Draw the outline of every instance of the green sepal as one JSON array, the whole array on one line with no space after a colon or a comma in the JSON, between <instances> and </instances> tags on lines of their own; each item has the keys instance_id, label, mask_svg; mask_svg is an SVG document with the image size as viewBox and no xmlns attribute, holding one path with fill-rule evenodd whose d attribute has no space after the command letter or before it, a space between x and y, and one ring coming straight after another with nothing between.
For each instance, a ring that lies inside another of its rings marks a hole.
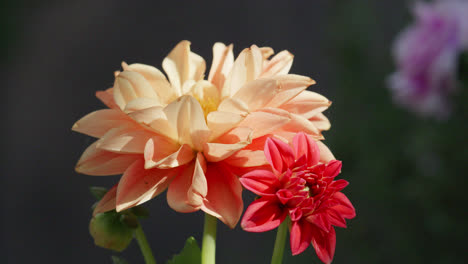
<instances>
[{"instance_id":1,"label":"green sepal","mask_svg":"<svg viewBox=\"0 0 468 264\"><path fill-rule=\"evenodd\" d=\"M130 243L133 238L133 229L126 224L121 221L121 214L114 210L107 212L98 214L92 218L90 222L89 229L91 235L94 239L95 244L98 246L120 252L124 250Z\"/></svg>"},{"instance_id":2,"label":"green sepal","mask_svg":"<svg viewBox=\"0 0 468 264\"><path fill-rule=\"evenodd\" d=\"M124 259L120 257L116 256L111 256L112 260L112 263L115 264L128 264L128 262Z\"/></svg>"},{"instance_id":3,"label":"green sepal","mask_svg":"<svg viewBox=\"0 0 468 264\"><path fill-rule=\"evenodd\" d=\"M107 188L94 186L89 187L89 189L90 192L98 201L102 199L107 192L108 191Z\"/></svg>"},{"instance_id":4,"label":"green sepal","mask_svg":"<svg viewBox=\"0 0 468 264\"><path fill-rule=\"evenodd\" d=\"M130 209L130 210L133 214L139 218L148 218L149 216L149 210L146 208L142 206L137 206Z\"/></svg>"},{"instance_id":5,"label":"green sepal","mask_svg":"<svg viewBox=\"0 0 468 264\"><path fill-rule=\"evenodd\" d=\"M139 225L139 223L137 218L134 214L128 213L130 214L121 214L120 217L120 221L128 227L132 229L136 229Z\"/></svg>"},{"instance_id":6,"label":"green sepal","mask_svg":"<svg viewBox=\"0 0 468 264\"><path fill-rule=\"evenodd\" d=\"M178 255L174 255L172 259L167 262L166 264L201 264L201 251L194 237L189 237L186 242L184 247L182 250Z\"/></svg>"}]
</instances>

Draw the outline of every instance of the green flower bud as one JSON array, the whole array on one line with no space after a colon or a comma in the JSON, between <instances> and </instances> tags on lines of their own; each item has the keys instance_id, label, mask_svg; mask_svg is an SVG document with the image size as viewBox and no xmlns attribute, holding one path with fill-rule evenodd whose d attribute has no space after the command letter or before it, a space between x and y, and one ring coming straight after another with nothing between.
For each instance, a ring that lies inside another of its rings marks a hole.
<instances>
[{"instance_id":1,"label":"green flower bud","mask_svg":"<svg viewBox=\"0 0 468 264\"><path fill-rule=\"evenodd\" d=\"M121 215L114 210L105 213L101 213L92 218L90 222L89 229L91 235L94 239L95 244L98 246L120 252L127 248L133 237L133 229L131 228L125 223L121 221Z\"/></svg>"}]
</instances>

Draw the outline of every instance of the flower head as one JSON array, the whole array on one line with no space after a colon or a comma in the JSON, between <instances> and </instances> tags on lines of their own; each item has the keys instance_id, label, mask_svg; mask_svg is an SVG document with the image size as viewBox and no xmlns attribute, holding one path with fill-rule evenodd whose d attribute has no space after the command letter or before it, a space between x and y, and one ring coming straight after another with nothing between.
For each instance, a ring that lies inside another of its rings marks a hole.
<instances>
[{"instance_id":1,"label":"flower head","mask_svg":"<svg viewBox=\"0 0 468 264\"><path fill-rule=\"evenodd\" d=\"M468 1L454 0L447 0L430 3L418 2L412 10L416 17L416 22L401 33L396 40L394 46L394 56L399 69L389 77L389 85L393 92L396 102L420 114L442 118L446 117L450 111L448 96L456 90L457 83L456 76L459 53L468 47L468 23L466 17L468 10Z\"/></svg>"},{"instance_id":2,"label":"flower head","mask_svg":"<svg viewBox=\"0 0 468 264\"><path fill-rule=\"evenodd\" d=\"M190 50L190 42L182 40L163 61L162 66L167 76L153 66L122 63L123 71L116 71L114 86L108 90L96 92L96 96L110 108L96 111L82 118L73 126L73 130L95 137L99 139L85 150L76 167L77 172L92 175L104 175L123 174L119 182L101 201L96 208L95 213L104 212L115 208L119 211L144 203L166 190L168 203L177 212L191 212L201 210L218 218L231 227L235 226L241 215L243 207L241 195L242 188L236 175L267 163L261 149L267 137L271 134L289 138L297 131L306 131L318 139L322 138L321 131L329 128L329 122L322 113L330 104L326 97L304 90L315 82L308 77L288 74L292 61L292 55L284 50L269 60L273 49L254 46L243 50L235 61L231 47L217 42L213 48L213 61L207 80L203 79L206 67L204 59Z\"/></svg>"},{"instance_id":3,"label":"flower head","mask_svg":"<svg viewBox=\"0 0 468 264\"><path fill-rule=\"evenodd\" d=\"M267 140L265 146L265 155L271 166L271 170L254 170L242 176L240 180L243 186L261 197L255 201L247 208L241 223L244 230L252 232L264 232L278 227L288 216L291 220L290 241L293 256L301 253L312 243L319 258L325 263L331 263L335 250L336 236L333 226L346 227L345 219L355 218L355 209L345 195L339 192L349 184L344 180L335 180L341 169L341 162L336 160L327 161L316 142L309 136L301 132L294 137L292 147L280 140L273 138Z\"/></svg>"}]
</instances>

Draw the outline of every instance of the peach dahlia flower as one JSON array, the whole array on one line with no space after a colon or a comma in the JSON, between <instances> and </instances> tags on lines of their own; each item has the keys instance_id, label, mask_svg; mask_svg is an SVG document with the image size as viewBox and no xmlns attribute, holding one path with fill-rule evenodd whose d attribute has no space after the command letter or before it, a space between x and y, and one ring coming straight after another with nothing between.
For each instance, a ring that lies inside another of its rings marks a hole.
<instances>
[{"instance_id":1,"label":"peach dahlia flower","mask_svg":"<svg viewBox=\"0 0 468 264\"><path fill-rule=\"evenodd\" d=\"M207 80L204 80L205 62L202 57L190 51L190 42L182 40L163 61L162 66L167 76L153 66L122 63L123 71L115 73L115 82L113 88L97 92L96 96L110 108L92 112L75 123L72 130L100 138L86 149L77 164L76 171L87 175L108 175L123 174L120 180L99 203L94 213L115 209L119 211L144 203L167 189L167 200L170 207L179 212L191 212L201 210L218 218L232 228L237 224L243 209L242 188L237 176L248 171L268 164L263 153L263 146L267 137L274 135L289 140L296 132L304 131L318 140L322 139L321 131L329 128L330 124L322 113L330 104L326 97L304 90L315 82L311 79L303 76L288 74L294 56L285 50L268 60L273 53L272 48L260 48L256 46L243 50L235 61L231 45L216 43L213 47L213 61ZM334 159L329 150L319 142L326 160Z\"/></svg>"}]
</instances>

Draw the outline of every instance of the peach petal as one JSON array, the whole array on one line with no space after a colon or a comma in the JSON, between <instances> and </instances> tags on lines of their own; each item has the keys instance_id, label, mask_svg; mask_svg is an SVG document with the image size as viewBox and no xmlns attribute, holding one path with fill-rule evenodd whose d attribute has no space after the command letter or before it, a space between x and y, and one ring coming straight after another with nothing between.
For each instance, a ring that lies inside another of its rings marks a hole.
<instances>
[{"instance_id":1,"label":"peach petal","mask_svg":"<svg viewBox=\"0 0 468 264\"><path fill-rule=\"evenodd\" d=\"M223 112L229 112L246 116L249 111L249 107L246 103L239 99L231 98L227 98L220 103L217 110Z\"/></svg>"},{"instance_id":2,"label":"peach petal","mask_svg":"<svg viewBox=\"0 0 468 264\"><path fill-rule=\"evenodd\" d=\"M115 103L113 93L113 88L110 88L103 91L97 91L95 95L99 99L107 106L110 108L117 109L119 108L117 104Z\"/></svg>"},{"instance_id":3,"label":"peach petal","mask_svg":"<svg viewBox=\"0 0 468 264\"><path fill-rule=\"evenodd\" d=\"M143 75L137 72L129 71L122 71L116 78L120 81L124 79L130 84L138 99L139 98L149 98L153 99L159 103L159 96L148 81L149 80L145 79ZM127 85L126 81L121 83ZM127 89L129 88L128 86ZM128 100L127 103L129 102Z\"/></svg>"},{"instance_id":4,"label":"peach petal","mask_svg":"<svg viewBox=\"0 0 468 264\"><path fill-rule=\"evenodd\" d=\"M244 85L234 94L232 98L240 100L246 104L250 112L263 107L269 103L273 98L277 91L277 84L276 80L272 79L259 79L248 82Z\"/></svg>"},{"instance_id":5,"label":"peach petal","mask_svg":"<svg viewBox=\"0 0 468 264\"><path fill-rule=\"evenodd\" d=\"M121 127L112 129L108 132L98 141L97 148L113 152L125 154L131 154L144 153L145 146L147 141L154 135L146 130L136 130L129 129L125 127Z\"/></svg>"},{"instance_id":6,"label":"peach petal","mask_svg":"<svg viewBox=\"0 0 468 264\"><path fill-rule=\"evenodd\" d=\"M295 97L288 102L279 107L292 113L301 115L308 119L312 118L318 113L322 112L330 106L331 102L325 97L317 93L309 91L303 91Z\"/></svg>"},{"instance_id":7,"label":"peach petal","mask_svg":"<svg viewBox=\"0 0 468 264\"><path fill-rule=\"evenodd\" d=\"M263 57L260 49L256 46L252 44L251 48L245 49L241 52L235 61L231 71L228 77L225 82L221 93L223 98L230 97L236 93L244 84L255 79L260 75L263 65Z\"/></svg>"},{"instance_id":8,"label":"peach petal","mask_svg":"<svg viewBox=\"0 0 468 264\"><path fill-rule=\"evenodd\" d=\"M165 190L169 184L171 179L177 174L178 170L176 169L166 170L156 169L146 170L144 167L144 161L141 158L132 164L125 172L119 182L117 190L116 207L116 211L121 211L143 203L153 198Z\"/></svg>"},{"instance_id":9,"label":"peach petal","mask_svg":"<svg viewBox=\"0 0 468 264\"><path fill-rule=\"evenodd\" d=\"M227 158L239 150L243 148L252 142L252 129L248 128L238 127L225 134L219 138L217 143L205 143L203 152L208 161L213 162L218 162Z\"/></svg>"},{"instance_id":10,"label":"peach petal","mask_svg":"<svg viewBox=\"0 0 468 264\"><path fill-rule=\"evenodd\" d=\"M257 138L267 134L278 129L290 121L288 117L274 113L261 111L257 112L250 113L239 125L243 127L248 127L254 130L253 138Z\"/></svg>"},{"instance_id":11,"label":"peach petal","mask_svg":"<svg viewBox=\"0 0 468 264\"><path fill-rule=\"evenodd\" d=\"M178 137L176 129L170 124L166 115L162 107L156 106L158 107L152 107L145 109L133 112L129 114L130 117L139 123L145 125L149 129L159 134L167 137L177 141Z\"/></svg>"},{"instance_id":12,"label":"peach petal","mask_svg":"<svg viewBox=\"0 0 468 264\"><path fill-rule=\"evenodd\" d=\"M104 109L95 111L85 116L79 120L73 125L72 130L81 133L98 138L102 137L106 133L111 129L117 127L124 125L129 126L136 125L132 120L119 109Z\"/></svg>"},{"instance_id":13,"label":"peach petal","mask_svg":"<svg viewBox=\"0 0 468 264\"><path fill-rule=\"evenodd\" d=\"M131 113L137 111L143 110L148 108L160 106L160 105L162 105L152 98L149 98L144 97L140 98L137 98L127 103L124 109L124 112L127 113Z\"/></svg>"},{"instance_id":14,"label":"peach petal","mask_svg":"<svg viewBox=\"0 0 468 264\"><path fill-rule=\"evenodd\" d=\"M247 146L243 149L240 150L223 161L231 166L244 168L247 167L255 167L267 165L269 166L263 151L266 139L273 135L266 135L257 139L253 139L252 143Z\"/></svg>"},{"instance_id":15,"label":"peach petal","mask_svg":"<svg viewBox=\"0 0 468 264\"><path fill-rule=\"evenodd\" d=\"M84 152L78 162L76 166L75 170L79 173L96 176L113 175L120 174L124 172L136 159L141 158L141 155L133 154L122 154L114 153L96 148L97 142L93 142Z\"/></svg>"},{"instance_id":16,"label":"peach petal","mask_svg":"<svg viewBox=\"0 0 468 264\"><path fill-rule=\"evenodd\" d=\"M266 106L269 107L278 107L294 98L308 87L311 85L316 84L314 80L308 77L299 75L290 74L286 75L278 76L271 77L277 81L277 88L275 92L275 95Z\"/></svg>"},{"instance_id":17,"label":"peach petal","mask_svg":"<svg viewBox=\"0 0 468 264\"><path fill-rule=\"evenodd\" d=\"M316 128L323 131L324 130L329 130L331 126L331 125L327 117L321 113L317 113L315 116L309 119Z\"/></svg>"},{"instance_id":18,"label":"peach petal","mask_svg":"<svg viewBox=\"0 0 468 264\"><path fill-rule=\"evenodd\" d=\"M171 141L166 138L159 136L155 136L150 139L147 142L144 150L145 166L146 169L157 167L161 169L165 169L177 167L181 166L191 161L194 157L194 153L191 147L185 144L177 148L178 145Z\"/></svg>"},{"instance_id":19,"label":"peach petal","mask_svg":"<svg viewBox=\"0 0 468 264\"><path fill-rule=\"evenodd\" d=\"M263 71L260 77L270 77L276 75L283 75L288 73L292 65L294 56L289 52L285 50L284 50L275 55L270 61L266 62L263 68Z\"/></svg>"},{"instance_id":20,"label":"peach petal","mask_svg":"<svg viewBox=\"0 0 468 264\"><path fill-rule=\"evenodd\" d=\"M228 46L218 42L213 45L213 60L209 75L207 80L215 85L218 89L222 88L227 77L234 63L233 47L232 43Z\"/></svg>"},{"instance_id":21,"label":"peach petal","mask_svg":"<svg viewBox=\"0 0 468 264\"><path fill-rule=\"evenodd\" d=\"M97 214L106 212L112 210L116 208L116 202L117 188L118 184L116 184L106 193L98 203L93 211L93 216L97 215Z\"/></svg>"},{"instance_id":22,"label":"peach petal","mask_svg":"<svg viewBox=\"0 0 468 264\"><path fill-rule=\"evenodd\" d=\"M186 40L179 42L176 46L168 55L163 61L163 68L167 75L172 85L176 90L177 97L181 95L181 90L184 83L188 80L193 80L197 81L202 78L206 67L205 62L202 57L194 53L190 52L190 42Z\"/></svg>"},{"instance_id":23,"label":"peach petal","mask_svg":"<svg viewBox=\"0 0 468 264\"><path fill-rule=\"evenodd\" d=\"M263 59L266 60L271 56L274 54L274 50L270 47L262 47L258 48L260 49Z\"/></svg>"},{"instance_id":24,"label":"peach petal","mask_svg":"<svg viewBox=\"0 0 468 264\"><path fill-rule=\"evenodd\" d=\"M237 177L227 167L222 165L219 163L209 163L206 172L206 179L208 188L208 192L201 208L203 211L220 219L220 220L231 228L234 228L239 220L242 213L243 206L242 195L242 187Z\"/></svg>"},{"instance_id":25,"label":"peach petal","mask_svg":"<svg viewBox=\"0 0 468 264\"><path fill-rule=\"evenodd\" d=\"M128 70L137 72L141 74L149 83L153 89L158 95L161 102L166 104L173 100L177 96L174 89L173 89L163 73L156 68L152 66L137 63L129 65L123 64L124 70Z\"/></svg>"},{"instance_id":26,"label":"peach petal","mask_svg":"<svg viewBox=\"0 0 468 264\"><path fill-rule=\"evenodd\" d=\"M192 183L187 192L187 203L193 207L200 207L203 203L204 198L207 194L208 189L207 185L207 181L205 176L205 172L207 169L206 161L202 153L199 152L195 161L195 165L193 174L192 179Z\"/></svg>"},{"instance_id":27,"label":"peach petal","mask_svg":"<svg viewBox=\"0 0 468 264\"><path fill-rule=\"evenodd\" d=\"M227 112L216 111L208 114L207 119L207 124L212 133L210 137L209 141L212 141L216 139L220 136L228 131L237 125L245 118L243 115L235 113Z\"/></svg>"},{"instance_id":28,"label":"peach petal","mask_svg":"<svg viewBox=\"0 0 468 264\"><path fill-rule=\"evenodd\" d=\"M187 193L192 184L193 175L195 167L195 160L182 168L172 181L168 188L167 195L167 200L168 204L172 209L176 211L185 213L197 211L199 208L191 206L187 203L188 199Z\"/></svg>"},{"instance_id":29,"label":"peach petal","mask_svg":"<svg viewBox=\"0 0 468 264\"><path fill-rule=\"evenodd\" d=\"M327 163L332 160L336 160L336 159L330 150L325 144L320 141L318 141L316 142L320 152L320 161L324 163Z\"/></svg>"},{"instance_id":30,"label":"peach petal","mask_svg":"<svg viewBox=\"0 0 468 264\"><path fill-rule=\"evenodd\" d=\"M204 113L198 101L194 97L185 95L179 98L174 102L165 107L164 111L170 124L177 130L178 140L181 145L187 144L196 150L203 150L203 145L208 139L211 133L211 132L206 124Z\"/></svg>"}]
</instances>

